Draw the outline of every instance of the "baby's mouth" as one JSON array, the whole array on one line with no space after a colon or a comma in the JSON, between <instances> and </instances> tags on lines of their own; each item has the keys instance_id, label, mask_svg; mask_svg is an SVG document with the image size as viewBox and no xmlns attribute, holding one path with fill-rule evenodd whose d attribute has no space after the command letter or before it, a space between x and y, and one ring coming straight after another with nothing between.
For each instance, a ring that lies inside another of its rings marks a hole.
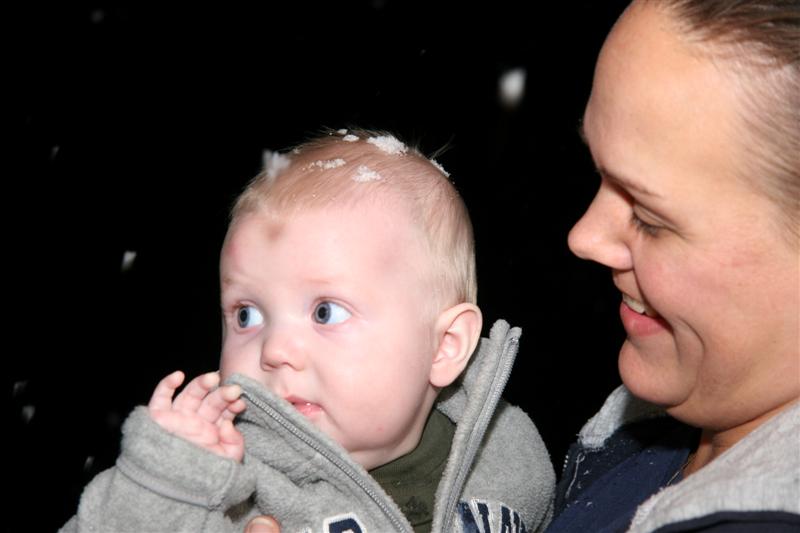
<instances>
[{"instance_id":1,"label":"baby's mouth","mask_svg":"<svg viewBox=\"0 0 800 533\"><path fill-rule=\"evenodd\" d=\"M321 407L318 405L301 398L293 397L289 397L285 399L290 403L302 414L306 416L311 416L320 411L321 411Z\"/></svg>"},{"instance_id":2,"label":"baby's mouth","mask_svg":"<svg viewBox=\"0 0 800 533\"><path fill-rule=\"evenodd\" d=\"M652 318L659 318L660 316L653 308L643 302L634 299L627 294L623 293L622 295L624 303L630 308L634 311L640 314L645 315Z\"/></svg>"}]
</instances>

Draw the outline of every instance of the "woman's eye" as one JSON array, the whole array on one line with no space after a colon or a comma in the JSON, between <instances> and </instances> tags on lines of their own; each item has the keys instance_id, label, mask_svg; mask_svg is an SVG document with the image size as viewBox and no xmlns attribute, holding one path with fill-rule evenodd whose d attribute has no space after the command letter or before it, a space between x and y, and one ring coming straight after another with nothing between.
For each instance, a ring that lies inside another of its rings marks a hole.
<instances>
[{"instance_id":1,"label":"woman's eye","mask_svg":"<svg viewBox=\"0 0 800 533\"><path fill-rule=\"evenodd\" d=\"M238 309L237 315L238 326L244 329L259 325L263 323L263 317L259 311L253 306L243 306Z\"/></svg>"},{"instance_id":2,"label":"woman's eye","mask_svg":"<svg viewBox=\"0 0 800 533\"><path fill-rule=\"evenodd\" d=\"M313 313L313 318L315 322L322 324L337 324L346 320L352 316L348 311L341 306L332 302L326 301L317 305Z\"/></svg>"},{"instance_id":3,"label":"woman's eye","mask_svg":"<svg viewBox=\"0 0 800 533\"><path fill-rule=\"evenodd\" d=\"M631 219L632 224L636 230L644 233L649 236L656 236L661 228L647 223L642 220L633 212Z\"/></svg>"}]
</instances>

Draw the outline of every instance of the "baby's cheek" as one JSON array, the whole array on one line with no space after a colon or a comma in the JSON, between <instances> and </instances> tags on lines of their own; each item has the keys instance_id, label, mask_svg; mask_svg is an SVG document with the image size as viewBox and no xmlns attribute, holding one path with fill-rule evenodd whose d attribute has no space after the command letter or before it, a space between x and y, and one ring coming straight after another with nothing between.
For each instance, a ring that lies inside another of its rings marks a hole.
<instances>
[{"instance_id":1,"label":"baby's cheek","mask_svg":"<svg viewBox=\"0 0 800 533\"><path fill-rule=\"evenodd\" d=\"M246 375L250 375L253 373L247 370L247 359L242 350L236 350L231 347L224 347L220 359L220 376L223 381L232 375L237 373Z\"/></svg>"},{"instance_id":2,"label":"baby's cheek","mask_svg":"<svg viewBox=\"0 0 800 533\"><path fill-rule=\"evenodd\" d=\"M232 372L224 357L222 357L220 361L219 370L221 382L225 382L234 372Z\"/></svg>"}]
</instances>

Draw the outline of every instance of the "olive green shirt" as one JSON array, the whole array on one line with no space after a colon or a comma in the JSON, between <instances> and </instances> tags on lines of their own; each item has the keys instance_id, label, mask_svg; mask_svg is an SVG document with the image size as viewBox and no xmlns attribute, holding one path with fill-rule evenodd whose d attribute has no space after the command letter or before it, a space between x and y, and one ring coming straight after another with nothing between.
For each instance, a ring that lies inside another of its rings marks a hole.
<instances>
[{"instance_id":1,"label":"olive green shirt","mask_svg":"<svg viewBox=\"0 0 800 533\"><path fill-rule=\"evenodd\" d=\"M456 426L444 414L434 409L429 417L418 445L413 451L386 464L373 469L370 473L387 493L398 505L417 533L429 533L431 529L435 494L447 462Z\"/></svg>"}]
</instances>

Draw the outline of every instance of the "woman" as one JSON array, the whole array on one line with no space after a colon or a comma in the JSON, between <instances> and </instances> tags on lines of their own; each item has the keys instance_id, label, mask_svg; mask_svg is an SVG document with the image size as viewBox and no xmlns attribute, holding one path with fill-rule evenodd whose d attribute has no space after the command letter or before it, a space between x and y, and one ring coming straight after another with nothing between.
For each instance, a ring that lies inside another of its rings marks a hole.
<instances>
[{"instance_id":1,"label":"woman","mask_svg":"<svg viewBox=\"0 0 800 533\"><path fill-rule=\"evenodd\" d=\"M568 456L551 531L790 531L800 527L800 258L800 5L797 1L635 0L613 28L600 54L582 129L602 180L596 198L568 236L574 254L608 266L621 295L620 315L628 336L618 357L624 384L586 426Z\"/></svg>"},{"instance_id":2,"label":"woman","mask_svg":"<svg viewBox=\"0 0 800 533\"><path fill-rule=\"evenodd\" d=\"M627 336L619 355L619 368L624 384L582 432L580 442L571 449L551 531L625 530L642 531L737 527L757 531L800 527L798 398L800 394L800 268L798 236L800 189L800 4L795 1L637 0L628 8L609 35L598 60L592 93L583 118L583 133L601 177L600 189L588 210L568 236L574 254L608 266L622 299L620 314ZM652 405L662 406L670 418L650 419L661 412Z\"/></svg>"}]
</instances>

